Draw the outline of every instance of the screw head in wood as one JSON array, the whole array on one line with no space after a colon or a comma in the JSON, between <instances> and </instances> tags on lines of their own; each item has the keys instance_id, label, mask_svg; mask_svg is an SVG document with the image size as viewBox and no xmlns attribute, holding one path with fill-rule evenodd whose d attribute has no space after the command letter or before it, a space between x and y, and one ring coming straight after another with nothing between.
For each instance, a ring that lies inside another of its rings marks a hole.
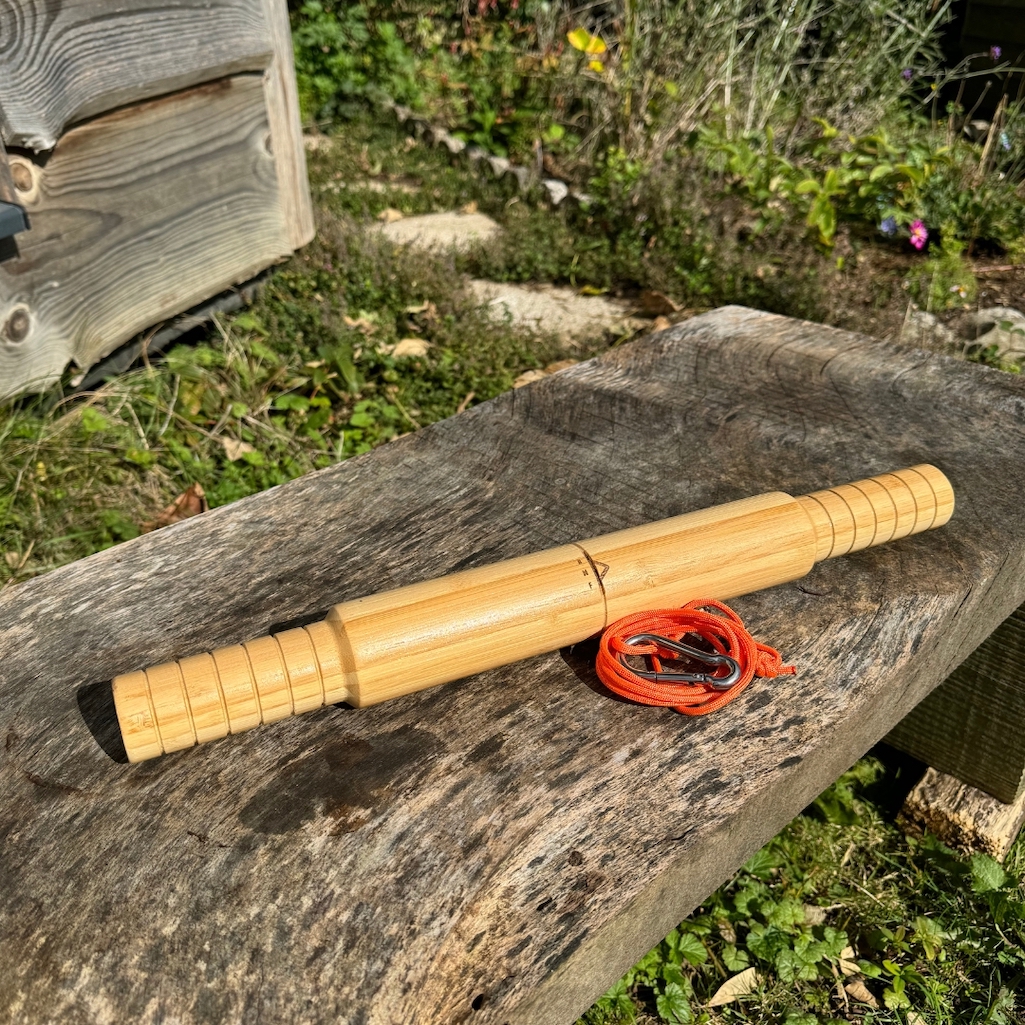
<instances>
[{"instance_id":1,"label":"screw head in wood","mask_svg":"<svg viewBox=\"0 0 1025 1025\"><path fill-rule=\"evenodd\" d=\"M16 343L24 341L31 328L31 315L26 307L17 307L9 314L3 327L3 335L6 340Z\"/></svg>"}]
</instances>

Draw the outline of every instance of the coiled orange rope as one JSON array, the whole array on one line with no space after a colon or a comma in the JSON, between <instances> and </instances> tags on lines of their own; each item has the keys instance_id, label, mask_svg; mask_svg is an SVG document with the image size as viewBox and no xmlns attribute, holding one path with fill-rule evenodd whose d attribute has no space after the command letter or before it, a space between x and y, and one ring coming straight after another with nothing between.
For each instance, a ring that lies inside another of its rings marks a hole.
<instances>
[{"instance_id":1,"label":"coiled orange rope","mask_svg":"<svg viewBox=\"0 0 1025 1025\"><path fill-rule=\"evenodd\" d=\"M779 651L754 640L737 614L726 605L713 599L697 599L678 609L653 610L625 617L607 627L601 637L596 667L599 678L612 692L641 704L674 708L685 715L702 715L718 710L736 698L756 676L767 678L796 673L795 666L783 665ZM694 636L712 650L702 659L703 649L683 657L689 662L703 663L703 670L687 666L687 673L663 669L662 660L681 660L679 644L694 650ZM627 664L625 658L638 655L650 661L651 671L636 669ZM685 681L666 679L674 676L694 677Z\"/></svg>"}]
</instances>

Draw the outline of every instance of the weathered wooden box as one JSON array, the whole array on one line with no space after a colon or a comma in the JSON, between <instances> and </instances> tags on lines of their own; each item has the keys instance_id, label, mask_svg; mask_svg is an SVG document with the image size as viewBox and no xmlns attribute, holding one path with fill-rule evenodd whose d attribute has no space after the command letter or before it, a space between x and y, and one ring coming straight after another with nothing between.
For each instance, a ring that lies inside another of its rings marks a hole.
<instances>
[{"instance_id":1,"label":"weathered wooden box","mask_svg":"<svg viewBox=\"0 0 1025 1025\"><path fill-rule=\"evenodd\" d=\"M11 0L0 7L0 194L24 208L30 228L0 239L0 398L49 386L71 361L85 368L142 330L245 280L308 241L313 233L285 0L156 0Z\"/></svg>"}]
</instances>

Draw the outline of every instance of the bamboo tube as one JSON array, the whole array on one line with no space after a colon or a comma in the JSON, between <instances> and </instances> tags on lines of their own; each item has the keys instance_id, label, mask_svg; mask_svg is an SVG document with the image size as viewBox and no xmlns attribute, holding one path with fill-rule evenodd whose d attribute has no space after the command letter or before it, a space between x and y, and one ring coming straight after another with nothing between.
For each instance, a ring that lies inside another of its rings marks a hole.
<instances>
[{"instance_id":1,"label":"bamboo tube","mask_svg":"<svg viewBox=\"0 0 1025 1025\"><path fill-rule=\"evenodd\" d=\"M838 556L945 524L954 510L954 494L947 478L935 467L924 464L796 498L780 492L765 494L335 605L323 622L119 676L113 682L114 699L128 758L134 762L248 729L256 725L337 702L366 706L582 641L622 616L643 610L678 605L697 597L728 598L803 577L818 560Z\"/></svg>"}]
</instances>

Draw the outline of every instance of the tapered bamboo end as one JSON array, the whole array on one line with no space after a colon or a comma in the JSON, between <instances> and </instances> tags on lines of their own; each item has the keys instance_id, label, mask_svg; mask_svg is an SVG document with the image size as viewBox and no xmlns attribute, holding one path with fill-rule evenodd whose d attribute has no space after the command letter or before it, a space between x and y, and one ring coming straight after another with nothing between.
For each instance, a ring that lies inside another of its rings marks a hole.
<instances>
[{"instance_id":1,"label":"tapered bamboo end","mask_svg":"<svg viewBox=\"0 0 1025 1025\"><path fill-rule=\"evenodd\" d=\"M116 677L112 685L116 710L128 759L134 763L251 728L256 725L348 699L348 687L335 630L327 621L258 639Z\"/></svg>"},{"instance_id":2,"label":"tapered bamboo end","mask_svg":"<svg viewBox=\"0 0 1025 1025\"><path fill-rule=\"evenodd\" d=\"M929 464L920 465L801 496L798 500L814 524L816 536L816 561L839 556L941 526L951 518L955 503L953 489L947 477L937 468Z\"/></svg>"}]
</instances>

